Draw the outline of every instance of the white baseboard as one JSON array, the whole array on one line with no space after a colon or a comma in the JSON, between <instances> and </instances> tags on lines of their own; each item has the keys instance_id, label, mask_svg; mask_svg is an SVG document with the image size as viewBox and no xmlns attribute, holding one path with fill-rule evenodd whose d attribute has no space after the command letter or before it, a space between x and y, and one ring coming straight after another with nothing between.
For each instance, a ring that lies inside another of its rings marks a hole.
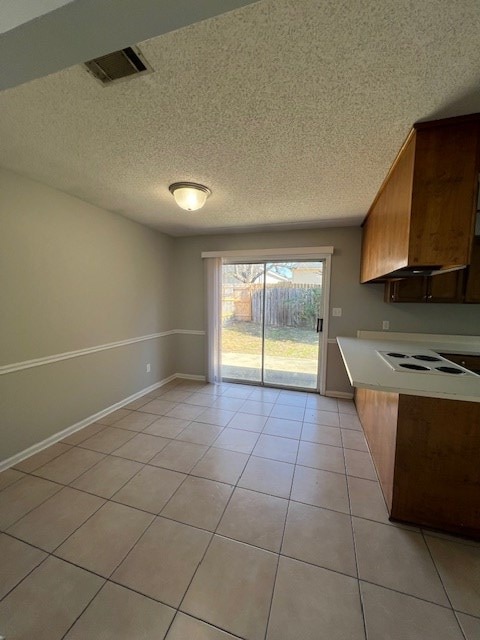
<instances>
[{"instance_id":1,"label":"white baseboard","mask_svg":"<svg viewBox=\"0 0 480 640\"><path fill-rule=\"evenodd\" d=\"M353 397L353 393L349 392L335 391L326 391L324 396L342 399L347 399L352 400L354 396Z\"/></svg>"},{"instance_id":2,"label":"white baseboard","mask_svg":"<svg viewBox=\"0 0 480 640\"><path fill-rule=\"evenodd\" d=\"M0 462L0 472L1 472L17 464L23 460L39 452L81 429L95 422L141 397L167 384L175 379L181 379L197 381L205 381L205 376L192 374L176 373L144 389L70 426L37 443L7 459ZM353 399L353 393L335 391L328 391L324 394L329 397L348 399Z\"/></svg>"},{"instance_id":3,"label":"white baseboard","mask_svg":"<svg viewBox=\"0 0 480 640\"><path fill-rule=\"evenodd\" d=\"M198 379L205 379L201 376L190 376L182 374L172 374L172 375L138 392L68 427L37 443L7 459L0 462L0 472L19 463L23 460L57 442L83 428L95 422L108 415L114 411L123 407L133 401L167 384L177 378Z\"/></svg>"}]
</instances>

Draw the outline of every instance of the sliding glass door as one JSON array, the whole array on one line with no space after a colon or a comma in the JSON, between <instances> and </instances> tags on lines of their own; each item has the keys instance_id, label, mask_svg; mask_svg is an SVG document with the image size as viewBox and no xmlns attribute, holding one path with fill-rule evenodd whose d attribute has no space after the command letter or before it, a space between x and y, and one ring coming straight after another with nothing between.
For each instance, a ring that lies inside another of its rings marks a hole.
<instances>
[{"instance_id":1,"label":"sliding glass door","mask_svg":"<svg viewBox=\"0 0 480 640\"><path fill-rule=\"evenodd\" d=\"M247 264L223 264L222 283L222 328L221 345L222 378L245 382L261 384L263 380L263 325L265 270L265 263L251 263Z\"/></svg>"},{"instance_id":2,"label":"sliding glass door","mask_svg":"<svg viewBox=\"0 0 480 640\"><path fill-rule=\"evenodd\" d=\"M222 377L227 380L274 386L317 390L320 349L319 337L323 328L323 291L324 261L285 262L273 261L223 265L222 304Z\"/></svg>"}]
</instances>

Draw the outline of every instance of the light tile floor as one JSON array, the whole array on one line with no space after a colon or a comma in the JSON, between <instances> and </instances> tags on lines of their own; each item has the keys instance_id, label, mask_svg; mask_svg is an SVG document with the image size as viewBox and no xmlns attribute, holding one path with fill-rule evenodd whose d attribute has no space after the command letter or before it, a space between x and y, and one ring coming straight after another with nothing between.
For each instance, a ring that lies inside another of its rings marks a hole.
<instances>
[{"instance_id":1,"label":"light tile floor","mask_svg":"<svg viewBox=\"0 0 480 640\"><path fill-rule=\"evenodd\" d=\"M390 523L353 403L310 394L229 384L217 386L178 380L136 401L0 474L0 634L11 640L79 640L87 637L108 640L319 640L477 640L480 636L480 543Z\"/></svg>"}]
</instances>

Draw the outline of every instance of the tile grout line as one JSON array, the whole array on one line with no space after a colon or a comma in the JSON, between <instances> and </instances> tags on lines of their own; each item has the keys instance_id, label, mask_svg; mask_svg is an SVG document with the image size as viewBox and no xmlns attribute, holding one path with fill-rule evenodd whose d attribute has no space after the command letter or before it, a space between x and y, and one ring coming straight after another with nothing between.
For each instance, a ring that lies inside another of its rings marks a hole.
<instances>
[{"instance_id":1,"label":"tile grout line","mask_svg":"<svg viewBox=\"0 0 480 640\"><path fill-rule=\"evenodd\" d=\"M146 467L150 467L156 469L161 469L176 473L185 474L197 478L213 481L232 486L236 486L231 483L202 476L193 473L194 468L189 472L180 471L167 467L163 467L156 465L152 465L149 463L143 463L127 458L123 458L119 456L112 456L118 459L125 460L132 462L136 462L143 466L130 478L109 498L84 489L79 489L70 484L64 484L57 481L49 480L40 476L36 476L34 472L24 473L24 475L29 476L57 484L61 487L56 493L63 488L70 488L74 490L83 492L97 497L133 508L143 512L152 514L153 512L137 507L132 506L113 499L118 492ZM354 517L371 522L410 531L414 533L420 533L425 530L421 528L399 522L386 522L352 514ZM242 454L250 457L259 458L263 460L270 460L297 467L308 468L338 475L346 475L340 473L325 469L297 464L271 458L266 458L252 454ZM298 500L291 500L294 502L346 515L350 514L325 506L319 506L311 503ZM199 445L202 446L207 446L207 450L202 455L194 465L194 467L202 460L211 449L215 449L219 451L228 451L234 453L242 453L227 449L223 449L209 445ZM447 541L471 547L477 548L476 542L467 539L451 540ZM112 454L103 454L104 458L96 463L91 467L87 469L71 482L74 482L97 466ZM16 523L51 497L56 494L51 494L53 495L48 497L41 503L40 503L31 510L27 512L14 522L9 527ZM247 489L258 493L273 497L282 497L277 495L266 492L259 489ZM357 476L347 475L347 485L348 483L348 478L354 478L378 484L378 481L372 480ZM197 444L184 441L171 440L171 442L184 442L187 444ZM435 538L434 533L427 530L425 535L431 535ZM306 441L297 441L300 443Z\"/></svg>"},{"instance_id":2,"label":"tile grout line","mask_svg":"<svg viewBox=\"0 0 480 640\"><path fill-rule=\"evenodd\" d=\"M88 569L70 560L65 559L48 552L41 548L31 543L25 541L10 533L4 533L8 536L40 551L46 554L45 558L29 572L29 575L51 556L56 559L71 565L102 579L144 596L165 606L175 609L172 605L148 595L131 587L116 581L111 576L108 578L90 569ZM190 525L174 519L163 516L157 516L171 521L188 526L242 545L284 557L315 568L320 568L345 577L355 579L355 576L338 571L322 565L318 565L309 561L303 560L281 553L279 554L268 549L237 540L228 536ZM364 579L360 579L359 582L373 585L392 592L412 598L419 601L434 605L446 610L467 615L477 620L480 620L480 616L453 609L449 606L440 604L436 602L396 589ZM6 598L25 578L22 578L0 601ZM150 512L144 512L154 516ZM212 623L204 620L208 624Z\"/></svg>"},{"instance_id":3,"label":"tile grout line","mask_svg":"<svg viewBox=\"0 0 480 640\"><path fill-rule=\"evenodd\" d=\"M153 469L160 469L186 475L189 475L196 478L204 479L232 486L237 486L229 482L210 478L192 473L193 469L189 473L180 471L166 467L161 467L157 465L152 465L149 463L143 463L127 458L122 458L119 456L112 456L118 459L127 460L130 462L136 462L142 465L142 469L139 470L120 487L111 497L107 498L106 497L84 489L79 489L69 484L65 484L55 481L47 480L60 486L60 490L63 488L68 488L101 498L112 501L118 504L125 504L118 501L113 500L114 496L127 484L146 467L150 467ZM327 470L315 468L316 467L306 467L303 465L295 465L295 463L286 462L281 460L248 454L243 452L239 452L228 449L223 449L216 447L210 446L198 460L194 466L196 466L211 449L214 449L221 452L221 451L235 453L239 453L242 455L247 455L249 459L251 457L293 466L298 466L304 468L308 468L338 475L344 475L339 473ZM295 502L324 509L338 513L346 514L345 513L325 506L319 507L316 505L298 500L292 500ZM92 470L98 464L102 462L112 454L104 454L104 458L96 463L92 467L81 473L82 474L70 482L74 482L82 476ZM287 498L256 489L247 489L263 495L285 499ZM138 507L132 507L126 504L124 505L132 508L149 513L154 513ZM386 523L359 516L362 519L380 523L381 525ZM40 476L36 476L33 474L25 474L43 480L44 478ZM396 526L399 528L405 528L409 525L405 525L405 527L396 524L387 526ZM27 516L30 511L22 515L19 519L23 518L25 514ZM39 503L39 505L35 506L32 510L43 504L44 503ZM55 494L51 495L45 499L47 500ZM16 522L8 526L13 526ZM191 445L195 443L187 443ZM357 476L349 476L353 478ZM357 479L363 479L362 477ZM238 487L241 488L248 488L242 487Z\"/></svg>"},{"instance_id":4,"label":"tile grout line","mask_svg":"<svg viewBox=\"0 0 480 640\"><path fill-rule=\"evenodd\" d=\"M467 538L463 538L458 534L442 532L437 529L429 529L421 525L420 530L425 534L426 538L432 537L438 540L443 540L450 543L457 544L474 548L480 549L480 539ZM408 525L411 526L416 526L414 525Z\"/></svg>"},{"instance_id":5,"label":"tile grout line","mask_svg":"<svg viewBox=\"0 0 480 640\"><path fill-rule=\"evenodd\" d=\"M45 463L43 463L30 470L35 471L48 464L69 451L75 445L70 445L70 444L59 441L50 446L43 450L32 456L40 454L50 448L58 444L64 444L70 448L65 451L59 453ZM28 473L30 472L24 471L17 466L13 466L12 469L21 473ZM29 457L19 463L20 465L25 462L29 460Z\"/></svg>"},{"instance_id":6,"label":"tile grout line","mask_svg":"<svg viewBox=\"0 0 480 640\"><path fill-rule=\"evenodd\" d=\"M181 483L167 501L162 507L160 511L155 514L151 514L153 517L150 523L142 533L135 543L130 549L127 554L123 557L121 561L110 575L108 580L115 582L110 579L118 568L128 557L133 550L136 545L146 533L156 520L157 518L162 517L160 514L166 507L170 501L187 479L187 478L192 477L190 473L185 474L185 477ZM208 545L201 559L198 564L190 582L185 592L179 605L180 606L176 608L176 612L178 611L192 581L203 559L209 548L215 534L209 531L211 537ZM197 460L194 466L204 458L208 452L211 448L211 444L206 450L199 460ZM175 613L167 631L168 632L177 614ZM225 510L228 505L229 501L228 501L220 519L222 518ZM185 523L179 523L188 526L192 526ZM190 425L186 425L185 429L186 428ZM147 464L143 465L147 467ZM233 490L231 494L233 496ZM114 494L112 498L116 495ZM173 521L173 519L168 519ZM166 606L171 606L170 604ZM191 471L194 468L192 467ZM153 459L154 455L151 459ZM126 585L120 585L125 586ZM148 465L151 466L153 465ZM226 484L228 483L223 483ZM149 513L151 512L146 512ZM194 527L197 528L199 527ZM116 583L119 584L121 583Z\"/></svg>"},{"instance_id":7,"label":"tile grout line","mask_svg":"<svg viewBox=\"0 0 480 640\"><path fill-rule=\"evenodd\" d=\"M229 635L233 638L239 640L247 640L246 638L242 637L231 631L227 631L216 624L205 620L193 614L187 614L179 609L177 609L170 625L163 639L167 638L169 632L177 615L180 614L194 619L221 632L223 634L227 633ZM188 640L195 640L194 638Z\"/></svg>"},{"instance_id":8,"label":"tile grout line","mask_svg":"<svg viewBox=\"0 0 480 640\"><path fill-rule=\"evenodd\" d=\"M56 554L55 552L83 526L87 522L101 509L109 502L111 502L111 500L98 496L94 496L100 498L105 501L84 521L80 524L58 545L51 551L48 551L19 538L6 531L2 532L6 535L7 535L33 547L38 549L47 554L46 558L38 565L32 569L32 570L28 575L31 573L48 559L48 558L53 557L57 559L68 563L90 573L99 577L106 581L108 580L108 577L106 578L102 575L76 564L57 555ZM30 513L35 509L39 507L44 504L45 500L36 507L30 511L28 512L21 518L11 525L9 526L12 526L21 519ZM16 584L14 588L15 588L20 585L27 576L26 576ZM58 491L47 499L47 500L51 498L52 498L59 493L62 489ZM3 599L9 594L5 594L0 600L1 601L5 600ZM73 488L68 485L64 485L63 488ZM138 537L133 546L135 546L139 539ZM115 571L118 566L119 565L117 565L114 570ZM84 608L82 612L85 611L86 607ZM89 603L90 605L91 601L95 598L92 598L92 599ZM10 594L13 589L9 591ZM99 593L97 592L94 597ZM142 470L140 470L136 473L138 473ZM102 586L99 590L104 586L103 584ZM87 494L90 495L95 495L93 494ZM128 505L124 505L122 506L126 506ZM143 533L139 536L143 535ZM89 471L90 469L86 470ZM84 474L79 474L82 475ZM73 479L72 482L74 481Z\"/></svg>"},{"instance_id":9,"label":"tile grout line","mask_svg":"<svg viewBox=\"0 0 480 640\"><path fill-rule=\"evenodd\" d=\"M203 555L198 563L178 606L177 611L169 628L169 630L177 615L180 610L183 603L196 575L206 556L211 546L221 522L229 505L233 495L236 489L246 467L250 459L251 453L247 458L244 465L242 470L238 476L236 483L233 486L231 493L214 530L211 534L211 537ZM212 447L211 445L205 454L205 456Z\"/></svg>"},{"instance_id":10,"label":"tile grout line","mask_svg":"<svg viewBox=\"0 0 480 640\"><path fill-rule=\"evenodd\" d=\"M156 453L150 458L148 462L142 463L137 460L133 460L130 458L124 458L120 456L114 456L115 451L117 451L122 447L133 439L137 435L144 434L144 432L144 430L140 431L135 431L121 428L124 431L131 431L133 434L131 438L124 443L115 448L111 451L107 453L90 449L81 446L84 441L75 445L71 445L72 449L74 447L89 451L93 451L104 455L104 458L103 458L81 473L69 483L65 485L62 483L57 483L75 489L75 487L72 487L71 484L76 481L89 472L102 462L108 457L113 455L114 457L132 461L144 465L132 476L118 489L114 493L110 498L103 498L110 501L119 491L135 477L147 466L156 466L154 465L149 465L149 462L157 455ZM111 427L116 428L120 427L114 427L114 425L124 418L119 418L113 423L109 425L104 425L105 428ZM44 479L46 479L41 476L37 476L33 473L27 475L30 475ZM155 437L163 437L161 436L154 436L154 434L145 434L146 435L151 435ZM85 491L91 495L98 495L93 493ZM137 410L130 410L132 414ZM188 424L183 428L185 429L189 426ZM151 425L147 425L144 429L146 429ZM98 434L94 434L93 438ZM173 438L168 440L173 441ZM169 444L168 442L164 448ZM102 495L97 497L103 497ZM155 414L149 414L152 415L157 415ZM161 417L166 417L164 416L158 416ZM54 481L49 480L53 483ZM85 439L87 440L91 437ZM44 464L40 466L45 466ZM129 506L128 504L124 506Z\"/></svg>"},{"instance_id":11,"label":"tile grout line","mask_svg":"<svg viewBox=\"0 0 480 640\"><path fill-rule=\"evenodd\" d=\"M75 625L80 618L108 583L108 580L104 579L103 583L98 590L88 602L84 608L83 608L79 614L73 621L64 634L62 635L60 640L64 640L67 635L70 631Z\"/></svg>"},{"instance_id":12,"label":"tile grout line","mask_svg":"<svg viewBox=\"0 0 480 640\"><path fill-rule=\"evenodd\" d=\"M55 492L48 496L40 502L30 509L24 513L18 518L8 525L7 529L0 529L0 533L6 533L7 530L19 522L23 518L28 515L37 508L44 504L48 500L60 492L66 486L56 482L48 480L47 481L60 487ZM39 479L44 479L43 477ZM31 474L26 474L29 475Z\"/></svg>"},{"instance_id":13,"label":"tile grout line","mask_svg":"<svg viewBox=\"0 0 480 640\"><path fill-rule=\"evenodd\" d=\"M22 474L22 477L18 478L9 484L0 489L0 494L1 496L2 492L9 488L14 486L15 485L26 476L31 474L29 474L25 472L22 472L18 471L18 472ZM9 470L8 469L3 472L1 473L6 473L4 472Z\"/></svg>"},{"instance_id":14,"label":"tile grout line","mask_svg":"<svg viewBox=\"0 0 480 640\"><path fill-rule=\"evenodd\" d=\"M177 611L171 624L180 610L183 603L198 571L204 560L214 540L222 520L234 494L236 489L239 488L238 484L241 479L246 468L253 454L253 450L256 444L252 447L252 451L248 456L242 470L238 475L237 479L233 487L233 489L225 506L214 530L212 533L210 540L200 561L197 566L188 585L178 606ZM236 540L231 540L240 544L246 544ZM260 436L259 433L256 441L257 443ZM213 446L212 444L208 450L209 451ZM227 536L221 536L226 538L230 540ZM228 633L229 631L222 629ZM266 551L268 553L264 548L262 551ZM220 627L215 627L220 629ZM233 419L233 415L231 419Z\"/></svg>"},{"instance_id":15,"label":"tile grout line","mask_svg":"<svg viewBox=\"0 0 480 640\"><path fill-rule=\"evenodd\" d=\"M92 495L101 499L105 501L87 518L80 524L56 547L51 551L47 551L28 542L9 533L5 530L3 533L33 547L38 549L47 554L46 558L38 565L32 569L33 570L26 575L30 575L33 571L50 557L53 557L71 564L100 577L105 580L109 580L103 576L92 571L58 556L54 554L59 548L85 524L103 507L108 503L106 502L112 502L110 498L106 498L87 492L83 492L89 494L87 495ZM62 485L61 484L62 488L44 501L39 504L31 510L26 513L20 518L9 526L9 528L13 526L18 522L24 517L28 515L37 508L41 506L48 500L56 495L65 488L70 488L73 490L82 491L68 485ZM104 458L90 467L75 478L70 482L73 482L77 480L86 473L92 470L96 465L104 461L107 454ZM125 486L130 480L143 470L143 468L148 465L144 464L142 468L137 471L130 479L125 482L119 490ZM17 583L8 593L9 593L20 584L28 576L25 576L22 580ZM9 594L5 594L0 600L1 602ZM134 545L138 542L138 538L134 544ZM127 504L122 506L128 506ZM113 570L115 571L117 567ZM85 611L85 609L81 612Z\"/></svg>"},{"instance_id":16,"label":"tile grout line","mask_svg":"<svg viewBox=\"0 0 480 640\"><path fill-rule=\"evenodd\" d=\"M63 544L82 526L96 513L108 502L112 502L113 497L122 489L147 466L148 463L138 463L143 466L136 472L118 489L108 498L86 491L83 492L98 497L105 500L104 504L92 514L67 537L62 543L57 546L54 550L55 551ZM103 458L80 474L80 475L75 478L68 484L63 486L73 489L71 490L83 491L72 486L72 483L75 482L88 473L101 463L105 461L113 452L105 454ZM120 445L115 451L124 445ZM122 503L118 503L114 501L116 505L117 504L124 504ZM132 462L138 462L137 460ZM123 506L129 506L128 504ZM152 458L156 456L152 456ZM126 441L129 442L130 440Z\"/></svg>"},{"instance_id":17,"label":"tile grout line","mask_svg":"<svg viewBox=\"0 0 480 640\"><path fill-rule=\"evenodd\" d=\"M80 448L84 450L92 451L106 455L115 455L124 459L128 459L134 461L141 462L133 458L129 458L117 455L114 453L127 444L137 435L146 435L157 438L167 439L171 442L187 442L193 444L197 444L201 446L205 446L234 451L234 449L227 449L224 447L215 447L215 442L226 429L236 432L255 434L269 436L275 438L281 438L282 440L303 442L333 449L340 449L350 451L355 451L359 453L365 453L370 455L368 451L363 451L359 449L353 449L349 447L338 446L310 440L278 435L262 431L266 428L266 424L261 431L257 431L245 429L241 429L234 427L224 426L208 423L199 423L195 421L190 421L182 430L178 435L173 438L170 438L164 435L154 434L146 432L145 430L137 432L133 432L135 435L124 443L123 443L113 450L111 452L99 451L95 449L90 449L86 447L81 443L75 445L71 445L71 448ZM206 445L205 443L201 443L188 440L183 440L178 437L192 424L212 426L222 429L222 432L218 434L216 438L211 445ZM361 479L368 480L374 482L378 482L378 480L373 480L370 478L366 478L362 476L355 476L352 474L347 474L353 477L357 477ZM35 475L36 469L29 472L22 471L23 474ZM156 454L155 454L144 464L149 464L150 462ZM330 471L333 473L338 473L342 475L347 473L342 472ZM256 454L255 457L260 457L264 458L266 457ZM309 466L309 465L297 463L301 466ZM303 431L303 427L304 423L301 423L302 425L301 431ZM2 491L10 486L8 484ZM60 454L61 455L68 453L68 451ZM160 418L169 416L159 416ZM158 453L159 453L164 449L160 449ZM144 428L148 429L150 425ZM309 467L313 469L318 467ZM318 426L326 426L324 425L315 425ZM94 434L93 438L98 434ZM265 458L267 459L275 459L273 458ZM15 480L13 484L19 480Z\"/></svg>"},{"instance_id":18,"label":"tile grout line","mask_svg":"<svg viewBox=\"0 0 480 640\"><path fill-rule=\"evenodd\" d=\"M37 475L36 470L28 472L22 472L25 476L29 476L44 480L65 486L71 486L71 483L75 481L93 469L107 458L111 456L117 459L126 460L147 466L151 466L157 468L162 468L180 473L186 473L169 467L163 467L151 464L151 460L164 450L168 445L174 442L197 445L200 446L205 446L209 449L215 449L219 451L228 451L248 455L245 451L241 451L224 447L215 446L215 440L210 446L203 443L167 438L164 436L159 436L152 434L147 434L143 432L136 432L136 435L150 435L157 438L168 439L169 441L164 447L154 454L147 462L141 461L132 457L121 456L115 453L132 439L108 453L86 448L80 445L72 445L72 448L78 448L87 451L91 451L103 455L103 458L86 469L73 479L67 484L58 480L52 480L44 476ZM338 475L350 477L378 484L378 480L376 480L362 476L341 472L335 471L321 467L317 467L305 464L290 462L276 458L272 458L252 453L253 457L265 460L271 460L306 468L319 470ZM300 443L317 444L320 446L325 446L336 449L341 449L343 448L310 441L302 440L295 438L282 438L291 441ZM232 429L234 431L241 431L244 433L258 434L259 437L263 435L274 437L282 437L267 433L250 431L246 430ZM23 479L24 478L20 478L1 490L0 493ZM474 546L469 539L465 542L460 538L458 543L468 544ZM217 440L227 427L218 427L223 429L219 435L218 433ZM359 450L346 449L349 451L357 451L360 453L367 453ZM416 526L420 529L417 525L409 525L405 524L405 526ZM195 465L201 460L199 458ZM218 426L216 425L207 425L210 426ZM209 423L201 423L206 425Z\"/></svg>"},{"instance_id":19,"label":"tile grout line","mask_svg":"<svg viewBox=\"0 0 480 640\"><path fill-rule=\"evenodd\" d=\"M2 602L21 584L38 568L46 562L50 556L50 554L39 548L29 543L25 543L34 548L41 551L47 555L24 576L10 589L0 598L0 602ZM4 533L6 535L21 542L25 542L10 534Z\"/></svg>"},{"instance_id":20,"label":"tile grout line","mask_svg":"<svg viewBox=\"0 0 480 640\"><path fill-rule=\"evenodd\" d=\"M274 598L277 579L284 540L291 500L298 458L300 447L301 438L303 431L303 420L299 438L291 482L284 522L281 540L277 557L277 561L273 583L266 625L265 629L264 640L268 639L267 638ZM304 411L304 416L305 414L306 408Z\"/></svg>"},{"instance_id":21,"label":"tile grout line","mask_svg":"<svg viewBox=\"0 0 480 640\"><path fill-rule=\"evenodd\" d=\"M110 578L127 556L133 548L139 541L146 531L151 525L155 518L154 514L147 512L142 513L147 513L153 518L145 527L138 536L130 549L126 555L117 563L112 571L106 576L97 573L73 562L65 559L59 556L55 555L55 553L59 548L61 546L89 520L94 514L91 516L81 525L60 545L50 554L57 558L71 563L72 564L101 577L106 580L109 580ZM126 505L122 505L128 508L133 508Z\"/></svg>"},{"instance_id":22,"label":"tile grout line","mask_svg":"<svg viewBox=\"0 0 480 640\"><path fill-rule=\"evenodd\" d=\"M440 572L435 561L434 557L427 540L422 529L421 531L422 538L427 549L427 551L432 562L443 589L448 602L452 611L461 633L465 640L468 640L458 617L457 613L454 608L449 594L443 580Z\"/></svg>"},{"instance_id":23,"label":"tile grout line","mask_svg":"<svg viewBox=\"0 0 480 640\"><path fill-rule=\"evenodd\" d=\"M355 566L357 577L356 579L359 599L365 639L368 640L368 634L365 610L363 596L361 588L359 567L358 564L358 554L354 528L350 490L347 473L346 476L346 486L349 509L349 517L351 529L352 542L353 546L355 562ZM345 454L345 450L343 447L343 456L346 472L347 470L347 463ZM343 436L341 433L341 440L343 446Z\"/></svg>"},{"instance_id":24,"label":"tile grout line","mask_svg":"<svg viewBox=\"0 0 480 640\"><path fill-rule=\"evenodd\" d=\"M105 501L104 505L108 502L112 502L119 505L125 506L128 508L136 510L149 515L155 518L161 517L161 518L181 524L210 534L213 533L218 536L222 537L235 542L256 548L257 549L265 551L301 562L309 565L315 567L319 567L335 573L349 577L355 578L357 577L352 575L323 565L318 564L305 560L300 559L281 552L282 551L277 552L259 546L251 543L238 540L227 535L222 533L217 533L217 530L214 531L176 519L170 516L162 515L162 512L158 513L159 514L137 507L132 507L123 503L115 501L111 499L102 498L100 495L95 497L100 497ZM302 505L311 506L317 509L348 516L349 514L342 512L332 510L325 507L318 507L318 506L293 500L287 498L283 498L269 494L262 493L252 489L248 489L227 483L216 480L212 480L198 476L190 476L192 477L199 478L205 480L209 482L216 482L232 488L234 489L238 488L244 491L253 493L257 493L289 502ZM361 580L361 581L379 586L389 590L404 594L417 599L432 603L445 608L449 609L450 607L435 602L418 596L413 595L403 591L364 579ZM4 534L9 536L37 549L45 553L50 553L42 548L13 534L13 533L5 531ZM56 557L72 564L76 564L69 560L55 556ZM368 520L369 522L373 522L377 524L385 524L376 521ZM73 534L70 534L64 541L57 546L60 546ZM96 575L100 575L95 572L85 568L81 567L88 571L90 571ZM58 547L51 552L51 555L53 555ZM84 525L91 516L83 523ZM364 518L360 518L358 519L367 520ZM228 503L225 508L226 511ZM77 529L83 525L81 524ZM91 495L97 495L95 494L88 494ZM166 504L162 509L166 507ZM79 564L74 566L80 566ZM418 532L412 532L415 533L420 533ZM223 517L223 513L221 517ZM232 493L233 496L233 490Z\"/></svg>"},{"instance_id":25,"label":"tile grout line","mask_svg":"<svg viewBox=\"0 0 480 640\"><path fill-rule=\"evenodd\" d=\"M196 567L194 572L188 584L180 601L170 624L164 637L166 638L179 612L185 615L190 615L180 611L180 607L181 607L189 589L197 573L199 568L203 561L214 539L216 530L218 527L223 517L232 497L236 487L232 487L232 490L229 498L225 506L221 516L214 531L208 531L211 535L210 539L202 556ZM221 628L213 624L216 628L220 629Z\"/></svg>"},{"instance_id":26,"label":"tile grout line","mask_svg":"<svg viewBox=\"0 0 480 640\"><path fill-rule=\"evenodd\" d=\"M110 579L123 562L126 560L133 550L154 523L160 514L180 488L185 482L189 476L189 474L181 474L186 476L185 477L177 488L167 501L162 507L160 511L156 513L153 513L136 507L132 507L123 503L113 500L116 494L122 489L147 466L153 466L145 463L141 469L128 480L125 483L118 491L117 490L108 501L116 504L120 504L129 508L136 509L152 516L152 519L142 532L128 551L122 558L120 561L109 575L107 580L111 581ZM202 455L206 455L208 450ZM157 466L152 468L158 468ZM174 473L180 473L179 471ZM120 585L124 587L126 585ZM152 458L155 457L156 453Z\"/></svg>"},{"instance_id":27,"label":"tile grout line","mask_svg":"<svg viewBox=\"0 0 480 640\"><path fill-rule=\"evenodd\" d=\"M43 564L51 557L64 561L64 559L54 555L54 552L75 532L107 503L107 500L103 499L104 501L87 519L75 528L74 532L70 534L56 547L52 551L48 551L38 546L24 540L6 531L1 532L1 533L39 550L47 555L46 557L30 571L3 596L0 598L0 602L2 601L27 578L32 573ZM9 528L13 526L23 518L37 508L41 506L48 500L58 494L63 488L67 488L69 486L65 485L58 491L30 511L13 523L11 524ZM88 570L83 567L78 567L97 576L105 580L105 577ZM74 564L73 562L68 564ZM93 597L89 603L93 600Z\"/></svg>"},{"instance_id":28,"label":"tile grout line","mask_svg":"<svg viewBox=\"0 0 480 640\"><path fill-rule=\"evenodd\" d=\"M4 597L5 598L29 575L45 561L47 560L50 555L62 561L72 565L82 570L92 574L104 580L108 581L135 592L171 608L172 606L160 600L153 598L147 594L141 592L121 583L117 582L110 577L106 580L105 576L99 574L91 570L74 563L74 562L59 557L52 554L48 554L46 558L35 567L10 590ZM361 581L376 586L403 595L440 607L451 611L452 609L450 607L434 602L420 598L411 594L394 589L366 580ZM313 567L319 568L323 568L334 573L337 573L341 575L355 579L354 577L349 575L332 569L327 567L323 567L320 565L316 565L307 561L281 554L283 556ZM229 540L242 544L256 548L263 551L272 552L265 549L254 545L236 540L220 534L216 534ZM10 537L23 541L10 534L5 534ZM465 612L453 610L455 614ZM479 619L475 616L471 614L467 614L474 618ZM42 551L45 551L38 547L34 547ZM34 546L29 543L25 543L30 546ZM178 521L175 521L181 524L185 524ZM212 623L205 621L208 624L212 624ZM204 530L209 533L211 533L210 531ZM191 524L186 526L192 526ZM119 564L121 564L122 560Z\"/></svg>"},{"instance_id":29,"label":"tile grout line","mask_svg":"<svg viewBox=\"0 0 480 640\"><path fill-rule=\"evenodd\" d=\"M410 593L396 589L380 584L374 582L363 578L358 580L360 581L358 582L372 585L383 589L389 591L412 598L419 601L439 607L448 611L457 611L453 607L446 605L414 595ZM471 614L465 614L480 620L480 616L475 616ZM466 613L462 611L458 611L458 613Z\"/></svg>"}]
</instances>

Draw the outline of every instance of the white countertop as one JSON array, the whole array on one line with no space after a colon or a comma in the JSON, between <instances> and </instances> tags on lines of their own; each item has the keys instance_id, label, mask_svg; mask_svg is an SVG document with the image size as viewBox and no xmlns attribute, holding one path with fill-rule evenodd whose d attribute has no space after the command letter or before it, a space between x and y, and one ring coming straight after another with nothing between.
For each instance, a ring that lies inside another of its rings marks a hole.
<instances>
[{"instance_id":1,"label":"white countertop","mask_svg":"<svg viewBox=\"0 0 480 640\"><path fill-rule=\"evenodd\" d=\"M360 338L337 338L338 343L350 382L354 387L375 389L376 390L411 395L480 402L480 376L476 375L461 376L443 375L405 371L393 371L376 351L394 351L413 354L419 352L431 355L438 353L480 354L480 336L446 336L422 334L392 334L376 332L359 332Z\"/></svg>"}]
</instances>

